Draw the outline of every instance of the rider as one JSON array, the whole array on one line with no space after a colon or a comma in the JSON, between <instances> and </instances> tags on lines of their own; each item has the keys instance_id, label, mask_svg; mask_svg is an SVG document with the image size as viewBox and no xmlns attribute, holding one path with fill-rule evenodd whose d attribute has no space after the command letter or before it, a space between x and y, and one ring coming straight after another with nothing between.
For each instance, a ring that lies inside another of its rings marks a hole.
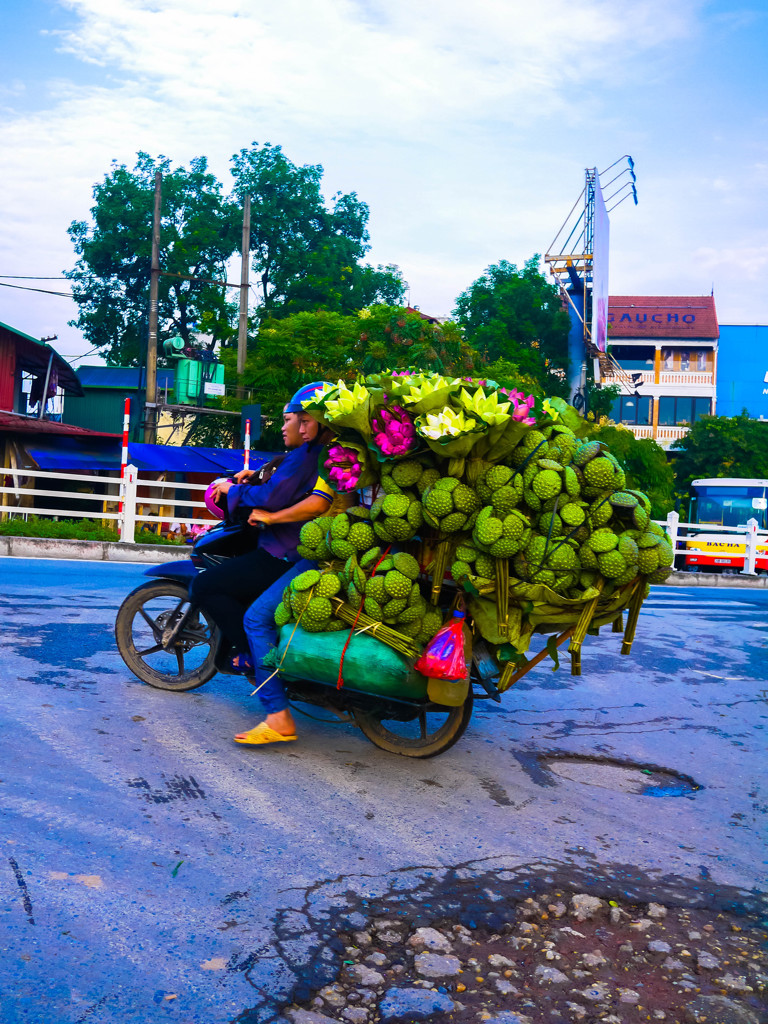
<instances>
[{"instance_id":1,"label":"rider","mask_svg":"<svg viewBox=\"0 0 768 1024\"><path fill-rule=\"evenodd\" d=\"M327 434L313 419L314 428L305 424L300 431L304 410L302 402L312 398L324 385L321 381L300 388L284 408L282 433L287 448L292 448L264 484L250 484L243 474L237 474L243 483L224 481L216 487L216 497L225 496L230 515L237 507L253 508L250 521L267 523L255 550L228 560L199 574L190 585L190 596L213 620L236 651L232 668L251 671L248 639L243 627L243 613L256 597L282 576L298 556L296 549L302 523L325 512L334 500L334 493L317 475L318 460Z\"/></svg>"}]
</instances>

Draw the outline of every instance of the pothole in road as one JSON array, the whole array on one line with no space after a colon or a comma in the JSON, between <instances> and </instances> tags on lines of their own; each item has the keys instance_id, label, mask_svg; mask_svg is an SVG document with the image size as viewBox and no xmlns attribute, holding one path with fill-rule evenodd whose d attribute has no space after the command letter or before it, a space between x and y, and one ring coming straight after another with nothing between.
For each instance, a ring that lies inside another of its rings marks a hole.
<instances>
[{"instance_id":1,"label":"pothole in road","mask_svg":"<svg viewBox=\"0 0 768 1024\"><path fill-rule=\"evenodd\" d=\"M559 777L584 784L626 793L658 797L673 797L691 795L702 788L689 776L669 769L606 758L582 757L575 755L546 755L541 758L542 766Z\"/></svg>"}]
</instances>

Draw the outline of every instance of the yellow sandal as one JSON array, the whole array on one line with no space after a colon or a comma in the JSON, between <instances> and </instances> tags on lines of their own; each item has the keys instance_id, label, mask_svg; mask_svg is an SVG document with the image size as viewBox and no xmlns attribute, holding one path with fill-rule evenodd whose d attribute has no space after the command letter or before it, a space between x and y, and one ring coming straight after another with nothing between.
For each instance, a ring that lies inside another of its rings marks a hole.
<instances>
[{"instance_id":1,"label":"yellow sandal","mask_svg":"<svg viewBox=\"0 0 768 1024\"><path fill-rule=\"evenodd\" d=\"M295 741L297 738L296 734L286 735L281 734L269 727L264 720L252 729L244 733L239 734L234 737L236 743L248 745L260 745L281 742Z\"/></svg>"}]
</instances>

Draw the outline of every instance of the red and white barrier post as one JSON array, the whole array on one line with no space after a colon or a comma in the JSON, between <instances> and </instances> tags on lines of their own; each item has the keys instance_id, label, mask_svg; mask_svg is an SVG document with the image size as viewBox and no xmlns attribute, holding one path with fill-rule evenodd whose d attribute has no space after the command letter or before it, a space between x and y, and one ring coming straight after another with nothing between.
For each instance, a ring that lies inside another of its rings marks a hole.
<instances>
[{"instance_id":1,"label":"red and white barrier post","mask_svg":"<svg viewBox=\"0 0 768 1024\"><path fill-rule=\"evenodd\" d=\"M118 528L119 536L122 536L125 486L125 473L128 460L128 445L130 421L131 398L126 397L124 405L123 430L121 460L120 483L120 492L119 513L121 517L118 521Z\"/></svg>"},{"instance_id":2,"label":"red and white barrier post","mask_svg":"<svg viewBox=\"0 0 768 1024\"><path fill-rule=\"evenodd\" d=\"M249 470L251 441L251 420L246 418L245 429L244 470Z\"/></svg>"}]
</instances>

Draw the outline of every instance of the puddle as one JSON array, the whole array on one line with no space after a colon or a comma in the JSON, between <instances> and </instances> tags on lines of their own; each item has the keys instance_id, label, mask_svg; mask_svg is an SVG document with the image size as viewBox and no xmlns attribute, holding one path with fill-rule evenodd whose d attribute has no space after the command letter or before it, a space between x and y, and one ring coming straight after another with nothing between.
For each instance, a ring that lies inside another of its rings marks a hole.
<instances>
[{"instance_id":1,"label":"puddle","mask_svg":"<svg viewBox=\"0 0 768 1024\"><path fill-rule=\"evenodd\" d=\"M540 760L541 766L556 776L587 785L633 794L658 797L673 797L690 795L702 788L691 777L668 769L605 758L581 757L574 755L544 755Z\"/></svg>"}]
</instances>

